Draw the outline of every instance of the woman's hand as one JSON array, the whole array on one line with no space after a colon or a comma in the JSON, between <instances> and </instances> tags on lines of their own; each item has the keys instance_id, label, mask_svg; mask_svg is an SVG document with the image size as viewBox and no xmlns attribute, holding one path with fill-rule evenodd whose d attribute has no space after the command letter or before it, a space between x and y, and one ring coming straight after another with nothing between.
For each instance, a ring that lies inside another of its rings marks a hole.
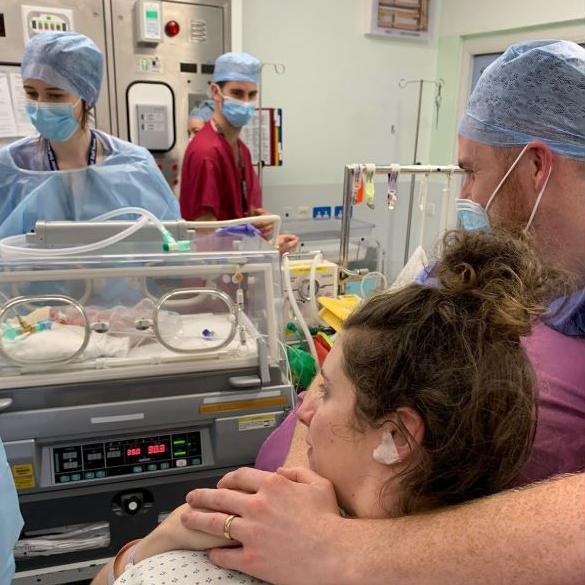
<instances>
[{"instance_id":1,"label":"woman's hand","mask_svg":"<svg viewBox=\"0 0 585 585\"><path fill-rule=\"evenodd\" d=\"M173 550L202 550L234 544L234 541L226 539L222 536L213 536L203 532L189 529L183 526L180 517L184 512L191 509L187 503L175 509L155 530L154 530L138 543L135 556L136 563L152 556Z\"/></svg>"},{"instance_id":2,"label":"woman's hand","mask_svg":"<svg viewBox=\"0 0 585 585\"><path fill-rule=\"evenodd\" d=\"M231 534L243 546L231 549L215 549L209 552L209 559L220 567L238 570L271 583L295 584L304 583L334 584L347 581L344 564L345 544L355 548L351 521L340 517L333 484L306 468L280 469L277 474L248 468L241 468L224 476L216 489L198 489L189 493L187 499L194 508L182 514L184 526L218 535L222 534L226 518L231 514L237 515L231 524ZM305 561L309 557L314 563L318 576L307 579ZM198 512L203 506L208 511L204 514Z\"/></svg>"}]
</instances>

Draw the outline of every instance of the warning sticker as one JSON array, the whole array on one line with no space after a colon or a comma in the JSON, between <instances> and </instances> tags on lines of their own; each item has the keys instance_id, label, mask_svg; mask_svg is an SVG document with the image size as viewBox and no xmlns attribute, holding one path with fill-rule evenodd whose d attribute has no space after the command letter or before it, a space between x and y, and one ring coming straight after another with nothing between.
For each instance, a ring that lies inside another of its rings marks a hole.
<instances>
[{"instance_id":1,"label":"warning sticker","mask_svg":"<svg viewBox=\"0 0 585 585\"><path fill-rule=\"evenodd\" d=\"M32 464L18 464L12 466L12 472L15 484L17 490L24 489L30 489L35 487L34 469Z\"/></svg>"},{"instance_id":2,"label":"warning sticker","mask_svg":"<svg viewBox=\"0 0 585 585\"><path fill-rule=\"evenodd\" d=\"M253 415L241 417L238 420L238 427L239 431L247 431L265 428L271 428L276 426L276 414L260 414L258 415Z\"/></svg>"}]
</instances>

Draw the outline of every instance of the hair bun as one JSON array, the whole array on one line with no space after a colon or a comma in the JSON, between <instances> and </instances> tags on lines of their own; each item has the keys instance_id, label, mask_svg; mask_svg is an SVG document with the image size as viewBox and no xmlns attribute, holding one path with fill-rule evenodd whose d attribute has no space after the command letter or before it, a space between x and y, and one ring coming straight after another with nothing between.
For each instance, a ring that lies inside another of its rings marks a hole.
<instances>
[{"instance_id":1,"label":"hair bun","mask_svg":"<svg viewBox=\"0 0 585 585\"><path fill-rule=\"evenodd\" d=\"M442 258L433 273L438 277L443 295L459 297L459 302L467 306L470 318L477 317L483 320L488 332L513 339L529 334L533 320L547 311L546 306L554 290L567 289L561 285L568 280L558 271L553 271L544 267L537 254L531 238L524 234L501 229L488 232L449 231L444 237Z\"/></svg>"}]
</instances>

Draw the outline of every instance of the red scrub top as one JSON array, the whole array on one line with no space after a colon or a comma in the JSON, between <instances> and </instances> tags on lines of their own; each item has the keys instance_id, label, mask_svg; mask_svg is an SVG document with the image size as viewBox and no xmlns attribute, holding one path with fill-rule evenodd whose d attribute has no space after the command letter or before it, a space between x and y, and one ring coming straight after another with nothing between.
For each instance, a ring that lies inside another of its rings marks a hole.
<instances>
[{"instance_id":1,"label":"red scrub top","mask_svg":"<svg viewBox=\"0 0 585 585\"><path fill-rule=\"evenodd\" d=\"M250 151L244 143L238 139L238 145L240 149L241 168L237 167L232 148L220 131L216 130L213 123L209 120L190 142L187 148L182 167L180 205L182 217L187 220L194 220L209 210L219 221L246 217L255 209L262 206L262 201L258 178L253 168Z\"/></svg>"}]
</instances>

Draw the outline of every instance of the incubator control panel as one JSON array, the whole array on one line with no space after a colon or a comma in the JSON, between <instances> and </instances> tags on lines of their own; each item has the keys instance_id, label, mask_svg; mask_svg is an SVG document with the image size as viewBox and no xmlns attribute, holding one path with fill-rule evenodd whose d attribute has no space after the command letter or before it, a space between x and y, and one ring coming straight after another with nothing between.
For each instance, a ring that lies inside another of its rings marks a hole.
<instances>
[{"instance_id":1,"label":"incubator control panel","mask_svg":"<svg viewBox=\"0 0 585 585\"><path fill-rule=\"evenodd\" d=\"M144 473L170 470L203 465L201 431L187 432L110 440L105 442L92 442L52 448L53 480L55 485L61 485L73 482L88 481L117 476L131 476Z\"/></svg>"}]
</instances>

